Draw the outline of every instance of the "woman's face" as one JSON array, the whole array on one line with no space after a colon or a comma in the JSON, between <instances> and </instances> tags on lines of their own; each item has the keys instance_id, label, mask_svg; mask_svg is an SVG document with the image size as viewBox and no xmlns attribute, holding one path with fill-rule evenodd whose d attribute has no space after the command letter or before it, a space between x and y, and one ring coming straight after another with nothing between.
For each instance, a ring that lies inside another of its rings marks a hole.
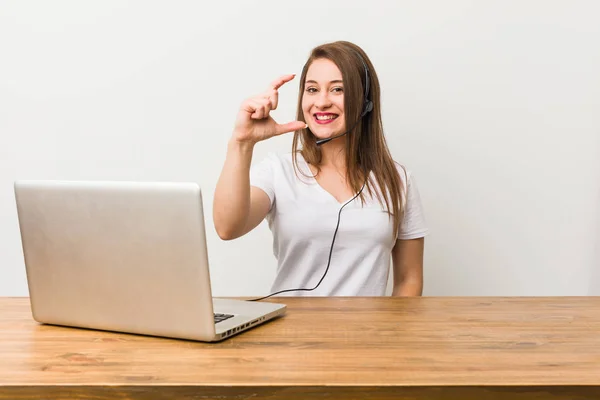
<instances>
[{"instance_id":1,"label":"woman's face","mask_svg":"<svg viewBox=\"0 0 600 400\"><path fill-rule=\"evenodd\" d=\"M333 62L327 59L317 59L312 62L307 72L304 91L302 98L302 108L305 120L311 132L319 139L327 138L345 132L346 126L344 112L344 89L341 72Z\"/></svg>"}]
</instances>

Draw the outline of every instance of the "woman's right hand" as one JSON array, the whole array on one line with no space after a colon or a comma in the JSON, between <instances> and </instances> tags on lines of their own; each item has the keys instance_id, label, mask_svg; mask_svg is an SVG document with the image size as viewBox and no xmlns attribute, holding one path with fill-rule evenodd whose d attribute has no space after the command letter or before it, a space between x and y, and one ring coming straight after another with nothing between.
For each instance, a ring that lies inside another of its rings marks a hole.
<instances>
[{"instance_id":1,"label":"woman's right hand","mask_svg":"<svg viewBox=\"0 0 600 400\"><path fill-rule=\"evenodd\" d=\"M284 84L292 80L296 75L285 75L272 82L269 89L265 92L257 96L248 99L243 102L238 113L233 134L233 138L240 142L255 144L260 141L265 140L274 136L298 130L306 127L306 123L299 121L295 121L284 124L278 124L270 115L270 111L277 109L278 99L278 89Z\"/></svg>"}]
</instances>

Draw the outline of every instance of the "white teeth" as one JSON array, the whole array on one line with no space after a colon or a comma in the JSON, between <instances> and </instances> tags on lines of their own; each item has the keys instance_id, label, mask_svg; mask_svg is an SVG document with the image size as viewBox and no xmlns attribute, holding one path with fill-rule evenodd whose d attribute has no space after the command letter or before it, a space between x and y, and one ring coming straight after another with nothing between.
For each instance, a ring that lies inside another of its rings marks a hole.
<instances>
[{"instance_id":1,"label":"white teeth","mask_svg":"<svg viewBox=\"0 0 600 400\"><path fill-rule=\"evenodd\" d=\"M337 117L336 115L317 115L316 118L318 120L329 120L333 119Z\"/></svg>"}]
</instances>

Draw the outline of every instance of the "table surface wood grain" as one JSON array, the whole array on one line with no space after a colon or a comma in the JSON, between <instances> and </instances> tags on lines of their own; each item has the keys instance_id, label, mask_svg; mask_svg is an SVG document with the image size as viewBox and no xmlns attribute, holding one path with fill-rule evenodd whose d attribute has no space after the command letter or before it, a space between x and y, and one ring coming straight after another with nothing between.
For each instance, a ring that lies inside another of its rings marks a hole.
<instances>
[{"instance_id":1,"label":"table surface wood grain","mask_svg":"<svg viewBox=\"0 0 600 400\"><path fill-rule=\"evenodd\" d=\"M559 399L600 398L600 297L429 297L407 298L380 297L376 298L279 298L270 300L288 304L287 315L219 343L206 343L37 324L32 318L28 298L0 298L0 399L36 398L43 394L49 398L132 398L157 399L168 398L303 399L328 394L333 398L436 398L464 398Z\"/></svg>"}]
</instances>

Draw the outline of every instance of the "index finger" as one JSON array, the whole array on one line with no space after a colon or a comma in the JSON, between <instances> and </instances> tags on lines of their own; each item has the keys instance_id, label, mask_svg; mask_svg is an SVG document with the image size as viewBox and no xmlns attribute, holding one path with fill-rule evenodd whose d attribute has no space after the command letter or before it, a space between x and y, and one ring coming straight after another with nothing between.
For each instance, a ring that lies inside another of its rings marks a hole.
<instances>
[{"instance_id":1,"label":"index finger","mask_svg":"<svg viewBox=\"0 0 600 400\"><path fill-rule=\"evenodd\" d=\"M272 82L271 85L272 89L277 90L284 84L294 79L295 75L296 74L289 74L280 77Z\"/></svg>"}]
</instances>

